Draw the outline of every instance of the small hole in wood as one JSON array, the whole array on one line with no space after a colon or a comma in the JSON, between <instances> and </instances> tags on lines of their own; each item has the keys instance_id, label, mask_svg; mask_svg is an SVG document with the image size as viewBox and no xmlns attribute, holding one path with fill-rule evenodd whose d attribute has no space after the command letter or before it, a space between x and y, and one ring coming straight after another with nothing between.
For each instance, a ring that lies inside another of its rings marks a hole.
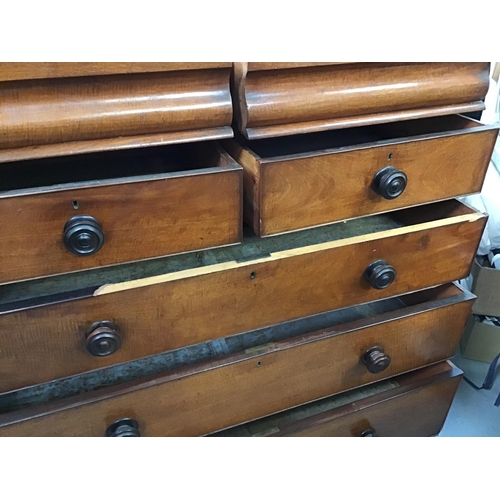
<instances>
[{"instance_id":1,"label":"small hole in wood","mask_svg":"<svg viewBox=\"0 0 500 500\"><path fill-rule=\"evenodd\" d=\"M260 367L261 366L261 362L260 361L257 363L257 367Z\"/></svg>"},{"instance_id":2,"label":"small hole in wood","mask_svg":"<svg viewBox=\"0 0 500 500\"><path fill-rule=\"evenodd\" d=\"M388 156L388 161L390 162L392 159L392 154L391 152Z\"/></svg>"},{"instance_id":3,"label":"small hole in wood","mask_svg":"<svg viewBox=\"0 0 500 500\"><path fill-rule=\"evenodd\" d=\"M254 279L256 275L256 274L255 272L251 272L250 275L250 279Z\"/></svg>"},{"instance_id":4,"label":"small hole in wood","mask_svg":"<svg viewBox=\"0 0 500 500\"><path fill-rule=\"evenodd\" d=\"M72 203L73 207L75 210L79 209L79 204L77 200L73 200Z\"/></svg>"}]
</instances>

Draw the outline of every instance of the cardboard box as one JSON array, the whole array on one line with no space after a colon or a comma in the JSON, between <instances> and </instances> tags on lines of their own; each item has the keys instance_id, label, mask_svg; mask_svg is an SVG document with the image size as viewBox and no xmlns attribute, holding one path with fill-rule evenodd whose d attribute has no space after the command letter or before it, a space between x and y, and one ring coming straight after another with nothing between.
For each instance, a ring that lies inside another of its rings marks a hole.
<instances>
[{"instance_id":1,"label":"cardboard box","mask_svg":"<svg viewBox=\"0 0 500 500\"><path fill-rule=\"evenodd\" d=\"M464 332L461 338L460 345L462 357L468 358L489 363L500 353L500 327L479 322L474 316L470 316Z\"/></svg>"},{"instance_id":2,"label":"cardboard box","mask_svg":"<svg viewBox=\"0 0 500 500\"><path fill-rule=\"evenodd\" d=\"M477 297L472 309L473 314L500 317L500 270L489 267L488 258L477 256L474 261L472 267L472 274L473 278L472 291Z\"/></svg>"}]
</instances>

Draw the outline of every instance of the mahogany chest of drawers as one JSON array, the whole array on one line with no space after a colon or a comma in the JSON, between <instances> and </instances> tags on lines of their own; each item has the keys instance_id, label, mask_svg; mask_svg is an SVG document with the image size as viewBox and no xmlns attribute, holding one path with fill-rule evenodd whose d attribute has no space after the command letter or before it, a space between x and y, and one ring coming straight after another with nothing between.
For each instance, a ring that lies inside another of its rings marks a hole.
<instances>
[{"instance_id":1,"label":"mahogany chest of drawers","mask_svg":"<svg viewBox=\"0 0 500 500\"><path fill-rule=\"evenodd\" d=\"M4 64L0 65L0 209L2 256L0 268L0 436L428 436L439 434L462 373L450 364L475 297L452 282L468 276L487 218L454 198L480 191L499 130L457 113L481 110L488 83L487 63L419 64L307 63L158 63L85 63Z\"/></svg>"}]
</instances>

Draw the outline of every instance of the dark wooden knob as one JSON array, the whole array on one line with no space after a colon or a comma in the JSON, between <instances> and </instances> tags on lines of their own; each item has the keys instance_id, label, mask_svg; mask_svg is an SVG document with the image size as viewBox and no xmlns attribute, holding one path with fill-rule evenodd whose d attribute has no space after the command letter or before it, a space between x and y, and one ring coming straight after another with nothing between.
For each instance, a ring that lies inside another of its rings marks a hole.
<instances>
[{"instance_id":1,"label":"dark wooden knob","mask_svg":"<svg viewBox=\"0 0 500 500\"><path fill-rule=\"evenodd\" d=\"M64 227L64 243L67 249L75 255L84 256L94 254L100 250L104 243L104 236L101 224L93 217L86 215L75 216L68 220Z\"/></svg>"},{"instance_id":2,"label":"dark wooden knob","mask_svg":"<svg viewBox=\"0 0 500 500\"><path fill-rule=\"evenodd\" d=\"M376 289L382 289L386 288L393 283L396 277L396 270L385 261L383 260L376 260L369 265L364 274L365 279L369 282L372 287Z\"/></svg>"},{"instance_id":3,"label":"dark wooden knob","mask_svg":"<svg viewBox=\"0 0 500 500\"><path fill-rule=\"evenodd\" d=\"M140 432L138 428L139 426L137 421L133 419L128 418L124 418L114 422L107 428L106 433L107 437L140 437Z\"/></svg>"},{"instance_id":4,"label":"dark wooden knob","mask_svg":"<svg viewBox=\"0 0 500 500\"><path fill-rule=\"evenodd\" d=\"M388 166L380 170L375 176L373 180L373 190L386 199L394 199L401 195L404 191L407 185L407 175L393 167Z\"/></svg>"},{"instance_id":5,"label":"dark wooden knob","mask_svg":"<svg viewBox=\"0 0 500 500\"><path fill-rule=\"evenodd\" d=\"M361 358L361 361L367 368L369 372L374 374L379 373L383 371L390 365L391 359L384 351L384 348L379 346L375 346L365 351Z\"/></svg>"},{"instance_id":6,"label":"dark wooden knob","mask_svg":"<svg viewBox=\"0 0 500 500\"><path fill-rule=\"evenodd\" d=\"M121 337L117 325L109 321L101 321L95 323L87 330L86 337L86 349L91 355L100 357L112 355L121 347Z\"/></svg>"},{"instance_id":7,"label":"dark wooden knob","mask_svg":"<svg viewBox=\"0 0 500 500\"><path fill-rule=\"evenodd\" d=\"M371 428L367 429L360 434L360 437L377 437L377 435L375 429Z\"/></svg>"}]
</instances>

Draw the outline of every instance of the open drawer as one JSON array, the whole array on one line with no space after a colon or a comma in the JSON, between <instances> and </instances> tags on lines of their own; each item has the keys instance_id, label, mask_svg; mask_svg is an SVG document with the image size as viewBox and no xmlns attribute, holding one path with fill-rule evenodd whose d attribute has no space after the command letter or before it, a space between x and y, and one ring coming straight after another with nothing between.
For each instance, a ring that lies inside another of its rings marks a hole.
<instances>
[{"instance_id":1,"label":"open drawer","mask_svg":"<svg viewBox=\"0 0 500 500\"><path fill-rule=\"evenodd\" d=\"M137 266L96 271L43 280L39 283L20 283L3 287L0 308L0 391L6 391L116 364L337 309L379 300L446 283L467 276L487 218L457 201L448 201L418 209L409 209L392 213L265 239L249 237L242 245L165 258L158 267L153 261L140 267L144 277L138 277ZM151 275L153 269L161 269L164 274Z\"/></svg>"},{"instance_id":2,"label":"open drawer","mask_svg":"<svg viewBox=\"0 0 500 500\"><path fill-rule=\"evenodd\" d=\"M480 192L498 133L498 127L488 126L462 116L453 115L443 117L377 125L288 137L282 137L253 141L241 139L224 141L223 146L244 168L245 220L259 236L266 236L397 209Z\"/></svg>"},{"instance_id":3,"label":"open drawer","mask_svg":"<svg viewBox=\"0 0 500 500\"><path fill-rule=\"evenodd\" d=\"M7 163L0 166L0 247L2 251L0 266L0 283L4 283L152 258L172 254L237 243L241 242L242 196L242 169L213 142L182 144L122 152L111 152L49 159Z\"/></svg>"},{"instance_id":4,"label":"open drawer","mask_svg":"<svg viewBox=\"0 0 500 500\"><path fill-rule=\"evenodd\" d=\"M214 434L219 437L285 436L302 437L428 437L437 435L441 431L462 376L462 371L449 363L445 362L344 394L328 398L241 426Z\"/></svg>"},{"instance_id":5,"label":"open drawer","mask_svg":"<svg viewBox=\"0 0 500 500\"><path fill-rule=\"evenodd\" d=\"M212 342L205 351L195 346L183 349L177 356L164 355L162 360L152 358L131 364L114 372L74 377L79 380L59 385L89 392L63 398L63 391L53 394L55 384L31 389L32 398L20 395L0 398L2 412L15 407L15 400L26 402L25 407L0 415L0 436L104 436L108 427L119 419L134 419L138 424L140 434L146 436L189 436L202 435L242 423L321 398L362 386L450 358L454 353L475 297L451 283L422 292L333 312ZM23 363L26 373L32 369L30 357ZM79 360L78 354L66 362L73 367ZM96 390L91 388L120 382L124 383ZM46 399L60 397L60 401L44 402L44 390ZM167 368L167 372L150 373L159 367ZM32 396L43 402L35 404Z\"/></svg>"}]
</instances>

